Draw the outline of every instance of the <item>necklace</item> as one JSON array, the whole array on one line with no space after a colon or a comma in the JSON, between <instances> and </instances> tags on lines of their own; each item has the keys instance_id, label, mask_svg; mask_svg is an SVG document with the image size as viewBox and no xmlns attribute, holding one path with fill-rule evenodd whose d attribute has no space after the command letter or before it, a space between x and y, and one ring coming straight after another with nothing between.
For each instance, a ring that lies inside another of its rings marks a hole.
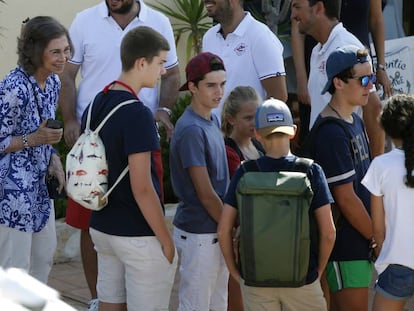
<instances>
[{"instance_id":1,"label":"necklace","mask_svg":"<svg viewBox=\"0 0 414 311\"><path fill-rule=\"evenodd\" d=\"M329 101L328 105L333 112L335 112L335 113L340 119L344 120L344 119L339 113L331 104Z\"/></svg>"}]
</instances>

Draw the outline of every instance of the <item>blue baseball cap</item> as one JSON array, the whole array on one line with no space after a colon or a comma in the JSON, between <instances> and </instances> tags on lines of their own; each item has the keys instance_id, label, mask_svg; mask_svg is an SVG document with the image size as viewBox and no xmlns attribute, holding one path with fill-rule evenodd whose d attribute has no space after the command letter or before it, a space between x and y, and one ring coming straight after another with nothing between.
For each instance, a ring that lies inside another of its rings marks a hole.
<instances>
[{"instance_id":1,"label":"blue baseball cap","mask_svg":"<svg viewBox=\"0 0 414 311\"><path fill-rule=\"evenodd\" d=\"M327 60L326 65L326 71L328 79L326 84L321 93L323 95L328 91L332 84L333 78L346 69L350 68L359 63L364 63L370 60L368 56L358 56L358 51L364 50L364 49L354 45L347 45L337 49L330 54Z\"/></svg>"},{"instance_id":2,"label":"blue baseball cap","mask_svg":"<svg viewBox=\"0 0 414 311\"><path fill-rule=\"evenodd\" d=\"M288 106L282 101L274 98L270 98L263 102L258 108L256 112L255 121L255 127L259 134L264 137L277 132L286 134L291 135L295 135L295 129L291 112Z\"/></svg>"}]
</instances>

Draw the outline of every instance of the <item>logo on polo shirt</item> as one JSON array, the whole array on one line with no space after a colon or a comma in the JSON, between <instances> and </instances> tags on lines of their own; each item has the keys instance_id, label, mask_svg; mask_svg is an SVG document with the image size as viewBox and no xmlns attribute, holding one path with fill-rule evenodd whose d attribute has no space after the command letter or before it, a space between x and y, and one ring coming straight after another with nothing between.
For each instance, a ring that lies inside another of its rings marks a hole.
<instances>
[{"instance_id":1,"label":"logo on polo shirt","mask_svg":"<svg viewBox=\"0 0 414 311\"><path fill-rule=\"evenodd\" d=\"M236 55L240 56L240 55L244 54L247 48L247 45L244 43L240 43L234 50L236 54Z\"/></svg>"},{"instance_id":2,"label":"logo on polo shirt","mask_svg":"<svg viewBox=\"0 0 414 311\"><path fill-rule=\"evenodd\" d=\"M326 67L325 69L326 65L326 61L324 60L323 60L318 67L319 72L324 73L325 73Z\"/></svg>"}]
</instances>

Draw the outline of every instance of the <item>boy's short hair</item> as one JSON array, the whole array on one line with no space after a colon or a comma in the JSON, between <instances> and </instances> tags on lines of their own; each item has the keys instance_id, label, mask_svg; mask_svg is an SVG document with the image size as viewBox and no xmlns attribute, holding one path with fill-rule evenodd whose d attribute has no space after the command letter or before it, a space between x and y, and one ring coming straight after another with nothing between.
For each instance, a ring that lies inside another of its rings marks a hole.
<instances>
[{"instance_id":1,"label":"boy's short hair","mask_svg":"<svg viewBox=\"0 0 414 311\"><path fill-rule=\"evenodd\" d=\"M203 79L206 74L212 71L225 70L224 64L221 58L213 53L208 52L204 52L197 55L190 60L185 69L186 75L186 82L180 87L179 91L183 91L188 90L188 82L197 82Z\"/></svg>"},{"instance_id":2,"label":"boy's short hair","mask_svg":"<svg viewBox=\"0 0 414 311\"><path fill-rule=\"evenodd\" d=\"M365 63L370 61L368 50L362 49L356 46L352 45L347 45L337 49L330 54L326 62L326 71L328 80L323 89L321 93L322 95L329 91L332 95L334 90L333 83L333 79L336 77L345 78L349 78L353 76L348 74L352 69L354 65L361 63Z\"/></svg>"},{"instance_id":3,"label":"boy's short hair","mask_svg":"<svg viewBox=\"0 0 414 311\"><path fill-rule=\"evenodd\" d=\"M137 59L144 58L150 63L151 63L154 57L159 55L160 51L169 51L170 47L168 41L160 33L149 27L145 26L139 26L129 31L122 40L120 51L121 55L122 71L127 71L132 69Z\"/></svg>"},{"instance_id":4,"label":"boy's short hair","mask_svg":"<svg viewBox=\"0 0 414 311\"><path fill-rule=\"evenodd\" d=\"M255 121L255 127L257 131L262 137L266 137L272 134L277 133L281 133L289 135L295 135L295 129L291 112L288 106L282 101L274 98L270 98L262 103L258 108L256 112Z\"/></svg>"}]
</instances>

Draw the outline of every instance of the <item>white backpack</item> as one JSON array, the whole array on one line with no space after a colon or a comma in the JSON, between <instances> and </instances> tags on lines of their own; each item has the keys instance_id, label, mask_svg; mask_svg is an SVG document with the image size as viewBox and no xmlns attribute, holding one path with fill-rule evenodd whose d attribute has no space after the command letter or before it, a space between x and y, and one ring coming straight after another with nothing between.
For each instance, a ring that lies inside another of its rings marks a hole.
<instances>
[{"instance_id":1,"label":"white backpack","mask_svg":"<svg viewBox=\"0 0 414 311\"><path fill-rule=\"evenodd\" d=\"M107 199L109 195L126 174L129 168L128 166L124 169L112 187L108 191L108 168L105 151L105 147L99 135L99 132L111 115L123 106L138 102L135 100L128 100L121 103L111 110L94 131L90 130L90 121L93 102L89 105L85 130L78 139L68 154L66 160L66 190L69 197L84 207L92 210L99 211L108 204Z\"/></svg>"}]
</instances>

